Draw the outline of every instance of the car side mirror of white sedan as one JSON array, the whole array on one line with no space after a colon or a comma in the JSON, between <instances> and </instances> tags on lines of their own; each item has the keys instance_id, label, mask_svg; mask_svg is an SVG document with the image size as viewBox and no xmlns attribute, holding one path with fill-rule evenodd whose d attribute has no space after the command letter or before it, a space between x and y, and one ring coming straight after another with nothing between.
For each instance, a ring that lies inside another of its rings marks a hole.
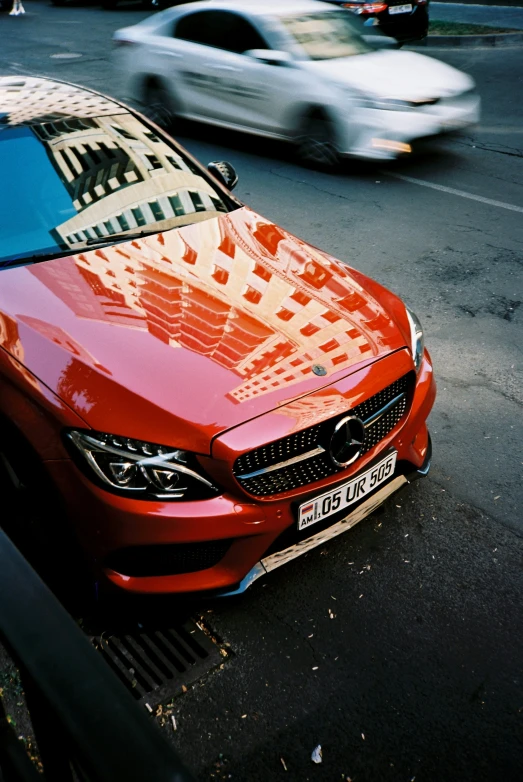
<instances>
[{"instance_id":1,"label":"car side mirror of white sedan","mask_svg":"<svg viewBox=\"0 0 523 782\"><path fill-rule=\"evenodd\" d=\"M292 66L293 60L292 55L285 51L265 49L252 49L244 52L245 55L270 65L279 66Z\"/></svg>"}]
</instances>

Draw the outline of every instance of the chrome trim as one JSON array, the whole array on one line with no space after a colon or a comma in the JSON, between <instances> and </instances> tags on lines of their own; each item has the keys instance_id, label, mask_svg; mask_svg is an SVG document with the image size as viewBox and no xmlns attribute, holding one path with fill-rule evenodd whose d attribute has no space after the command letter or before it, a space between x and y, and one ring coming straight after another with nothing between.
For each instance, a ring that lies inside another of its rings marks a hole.
<instances>
[{"instance_id":1,"label":"chrome trim","mask_svg":"<svg viewBox=\"0 0 523 782\"><path fill-rule=\"evenodd\" d=\"M267 573L262 563L258 561L242 580L236 588L225 592L221 592L216 595L218 598L227 597L231 597L242 594L248 589L255 580Z\"/></svg>"},{"instance_id":2,"label":"chrome trim","mask_svg":"<svg viewBox=\"0 0 523 782\"><path fill-rule=\"evenodd\" d=\"M314 449L305 453L287 460L250 473L236 475L235 477L240 480L244 480L274 471L312 458L325 452L325 449L321 446L319 446Z\"/></svg>"},{"instance_id":3,"label":"chrome trim","mask_svg":"<svg viewBox=\"0 0 523 782\"><path fill-rule=\"evenodd\" d=\"M264 558L260 561L267 573L346 531L370 514L392 494L409 481L402 475L393 479L360 505L353 512L333 526L288 548Z\"/></svg>"},{"instance_id":4,"label":"chrome trim","mask_svg":"<svg viewBox=\"0 0 523 782\"><path fill-rule=\"evenodd\" d=\"M384 415L390 410L394 407L406 396L406 392L402 392L391 400L382 408L374 413L366 419L363 422L364 427L367 428L376 422Z\"/></svg>"},{"instance_id":5,"label":"chrome trim","mask_svg":"<svg viewBox=\"0 0 523 782\"><path fill-rule=\"evenodd\" d=\"M220 593L218 597L227 597L243 593L255 580L290 561L350 529L369 515L389 497L409 481L405 476L401 475L393 479L360 505L349 515L334 525L281 551L268 556L259 561L244 578L236 588L228 592Z\"/></svg>"}]
</instances>

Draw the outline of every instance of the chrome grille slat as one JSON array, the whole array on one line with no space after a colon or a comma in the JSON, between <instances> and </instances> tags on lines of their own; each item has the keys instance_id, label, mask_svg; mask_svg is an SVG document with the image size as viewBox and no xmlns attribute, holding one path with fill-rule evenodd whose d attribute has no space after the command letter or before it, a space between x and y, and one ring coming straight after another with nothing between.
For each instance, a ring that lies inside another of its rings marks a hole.
<instances>
[{"instance_id":1,"label":"chrome grille slat","mask_svg":"<svg viewBox=\"0 0 523 782\"><path fill-rule=\"evenodd\" d=\"M333 464L321 441L331 432L336 422L341 416L331 419L241 455L234 464L233 472L243 489L254 496L270 496L311 484L339 472L338 468ZM413 373L409 373L352 409L352 414L367 422L363 454L380 442L399 422L407 410L409 386Z\"/></svg>"}]
</instances>

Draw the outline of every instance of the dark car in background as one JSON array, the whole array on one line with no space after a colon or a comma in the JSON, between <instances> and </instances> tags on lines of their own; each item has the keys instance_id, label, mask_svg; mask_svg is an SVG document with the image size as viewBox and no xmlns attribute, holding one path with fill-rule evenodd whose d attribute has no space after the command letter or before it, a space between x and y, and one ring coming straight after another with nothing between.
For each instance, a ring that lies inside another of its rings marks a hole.
<instances>
[{"instance_id":1,"label":"dark car in background","mask_svg":"<svg viewBox=\"0 0 523 782\"><path fill-rule=\"evenodd\" d=\"M429 22L429 0L412 0L408 2L401 0L378 0L374 2L367 2L363 0L324 0L331 4L347 10L358 16L366 28L370 28L369 33L373 29L402 43L423 39L427 35Z\"/></svg>"}]
</instances>

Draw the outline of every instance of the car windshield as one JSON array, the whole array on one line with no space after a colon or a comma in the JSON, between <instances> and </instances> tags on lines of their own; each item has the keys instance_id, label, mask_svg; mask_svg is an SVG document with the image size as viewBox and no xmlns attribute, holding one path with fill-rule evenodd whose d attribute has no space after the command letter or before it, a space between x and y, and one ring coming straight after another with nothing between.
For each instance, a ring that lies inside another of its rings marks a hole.
<instances>
[{"instance_id":1,"label":"car windshield","mask_svg":"<svg viewBox=\"0 0 523 782\"><path fill-rule=\"evenodd\" d=\"M171 145L133 115L120 109L120 113L84 118L62 118L53 121L8 123L9 115L0 114L0 268L40 260L109 244L138 235L154 233L212 217L235 208L188 157L175 145Z\"/></svg>"},{"instance_id":2,"label":"car windshield","mask_svg":"<svg viewBox=\"0 0 523 782\"><path fill-rule=\"evenodd\" d=\"M341 11L328 11L304 15L280 17L283 24L288 32L302 48L311 60L323 60L354 56L372 51L371 47L364 41L350 17L349 13Z\"/></svg>"}]
</instances>

